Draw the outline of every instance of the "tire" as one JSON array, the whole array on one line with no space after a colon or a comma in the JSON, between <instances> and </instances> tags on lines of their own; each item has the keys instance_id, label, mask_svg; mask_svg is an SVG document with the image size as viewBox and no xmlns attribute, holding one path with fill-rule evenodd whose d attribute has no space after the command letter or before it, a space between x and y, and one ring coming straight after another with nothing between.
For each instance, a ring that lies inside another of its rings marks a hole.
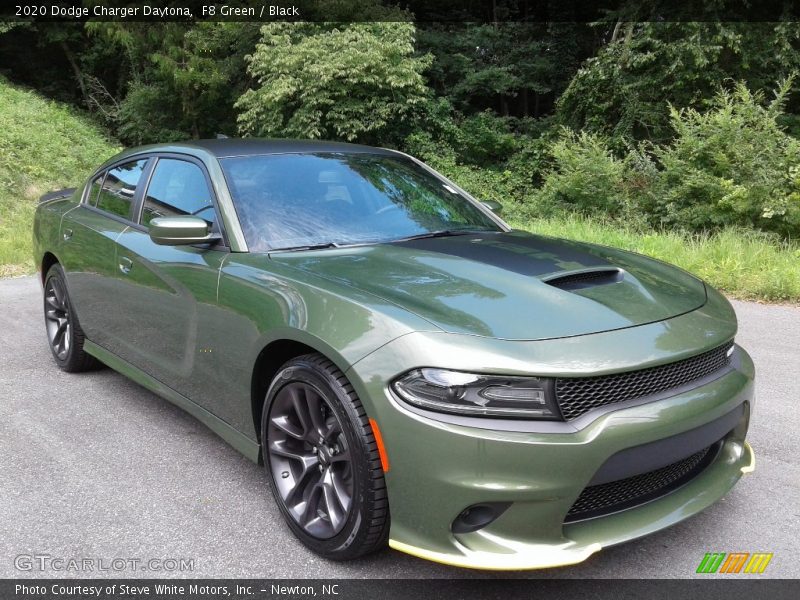
<instances>
[{"instance_id":1,"label":"tire","mask_svg":"<svg viewBox=\"0 0 800 600\"><path fill-rule=\"evenodd\" d=\"M45 277L43 298L45 324L49 347L57 366L65 372L80 372L97 368L100 363L93 357L84 351L85 336L80 326L73 306L69 298L64 273L60 265L56 263L50 267Z\"/></svg>"},{"instance_id":2,"label":"tire","mask_svg":"<svg viewBox=\"0 0 800 600\"><path fill-rule=\"evenodd\" d=\"M307 354L287 362L274 377L267 392L262 413L261 434L264 462L273 495L286 522L296 537L315 553L332 560L354 559L385 547L388 537L390 518L385 482L377 445L364 408L345 376L333 363L320 354Z\"/></svg>"}]
</instances>

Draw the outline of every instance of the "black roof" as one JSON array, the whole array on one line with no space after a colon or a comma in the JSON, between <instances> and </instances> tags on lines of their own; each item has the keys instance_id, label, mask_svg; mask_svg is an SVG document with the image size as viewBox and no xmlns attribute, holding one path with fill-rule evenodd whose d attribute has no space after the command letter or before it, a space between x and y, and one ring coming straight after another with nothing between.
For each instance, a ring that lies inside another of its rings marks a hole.
<instances>
[{"instance_id":1,"label":"black roof","mask_svg":"<svg viewBox=\"0 0 800 600\"><path fill-rule=\"evenodd\" d=\"M209 139L195 140L170 145L202 148L219 158L228 157L280 153L301 153L324 152L390 154L394 152L387 149L348 143L314 140L294 140L250 138L223 138L221 139Z\"/></svg>"}]
</instances>

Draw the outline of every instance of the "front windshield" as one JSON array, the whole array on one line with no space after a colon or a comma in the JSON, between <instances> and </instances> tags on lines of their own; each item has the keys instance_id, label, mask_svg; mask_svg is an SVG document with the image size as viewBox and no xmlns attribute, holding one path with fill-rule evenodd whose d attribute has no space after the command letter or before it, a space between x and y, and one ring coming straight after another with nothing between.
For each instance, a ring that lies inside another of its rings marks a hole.
<instances>
[{"instance_id":1,"label":"front windshield","mask_svg":"<svg viewBox=\"0 0 800 600\"><path fill-rule=\"evenodd\" d=\"M360 153L319 153L315 154L279 154L224 158L221 162L249 249L256 252L328 244L344 245L371 242L386 242L435 232L484 231L501 231L500 227L453 188L405 157Z\"/></svg>"}]
</instances>

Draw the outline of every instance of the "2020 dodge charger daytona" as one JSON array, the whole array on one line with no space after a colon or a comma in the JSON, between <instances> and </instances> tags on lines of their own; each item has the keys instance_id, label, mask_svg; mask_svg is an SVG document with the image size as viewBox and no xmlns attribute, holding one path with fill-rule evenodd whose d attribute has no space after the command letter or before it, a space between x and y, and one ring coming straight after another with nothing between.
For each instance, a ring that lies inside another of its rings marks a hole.
<instances>
[{"instance_id":1,"label":"2020 dodge charger daytona","mask_svg":"<svg viewBox=\"0 0 800 600\"><path fill-rule=\"evenodd\" d=\"M480 202L412 157L390 150L337 143L226 139L134 148L101 165L82 188L47 195L38 206L34 226L35 259L41 270L47 336L56 364L66 371L87 370L101 361L187 410L246 456L265 465L274 498L293 533L311 549L334 560L352 558L386 546L452 565L501 569L539 568L580 562L601 548L652 533L697 513L724 495L755 462L745 438L753 399L754 364L735 342L736 318L726 298L688 273L637 254L511 230L496 213L500 205Z\"/></svg>"}]
</instances>

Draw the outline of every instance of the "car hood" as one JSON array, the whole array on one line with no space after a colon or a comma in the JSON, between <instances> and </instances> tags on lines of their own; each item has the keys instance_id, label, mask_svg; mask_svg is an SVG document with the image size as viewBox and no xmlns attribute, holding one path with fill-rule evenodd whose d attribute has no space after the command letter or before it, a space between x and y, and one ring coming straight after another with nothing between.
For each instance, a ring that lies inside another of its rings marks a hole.
<instances>
[{"instance_id":1,"label":"car hood","mask_svg":"<svg viewBox=\"0 0 800 600\"><path fill-rule=\"evenodd\" d=\"M670 318L700 308L706 301L706 288L700 280L679 269L637 254L600 246L540 236L515 231L463 235L321 251L271 254L270 258L291 267L368 292L418 315L445 331L507 339L545 339L589 334L641 325Z\"/></svg>"}]
</instances>

